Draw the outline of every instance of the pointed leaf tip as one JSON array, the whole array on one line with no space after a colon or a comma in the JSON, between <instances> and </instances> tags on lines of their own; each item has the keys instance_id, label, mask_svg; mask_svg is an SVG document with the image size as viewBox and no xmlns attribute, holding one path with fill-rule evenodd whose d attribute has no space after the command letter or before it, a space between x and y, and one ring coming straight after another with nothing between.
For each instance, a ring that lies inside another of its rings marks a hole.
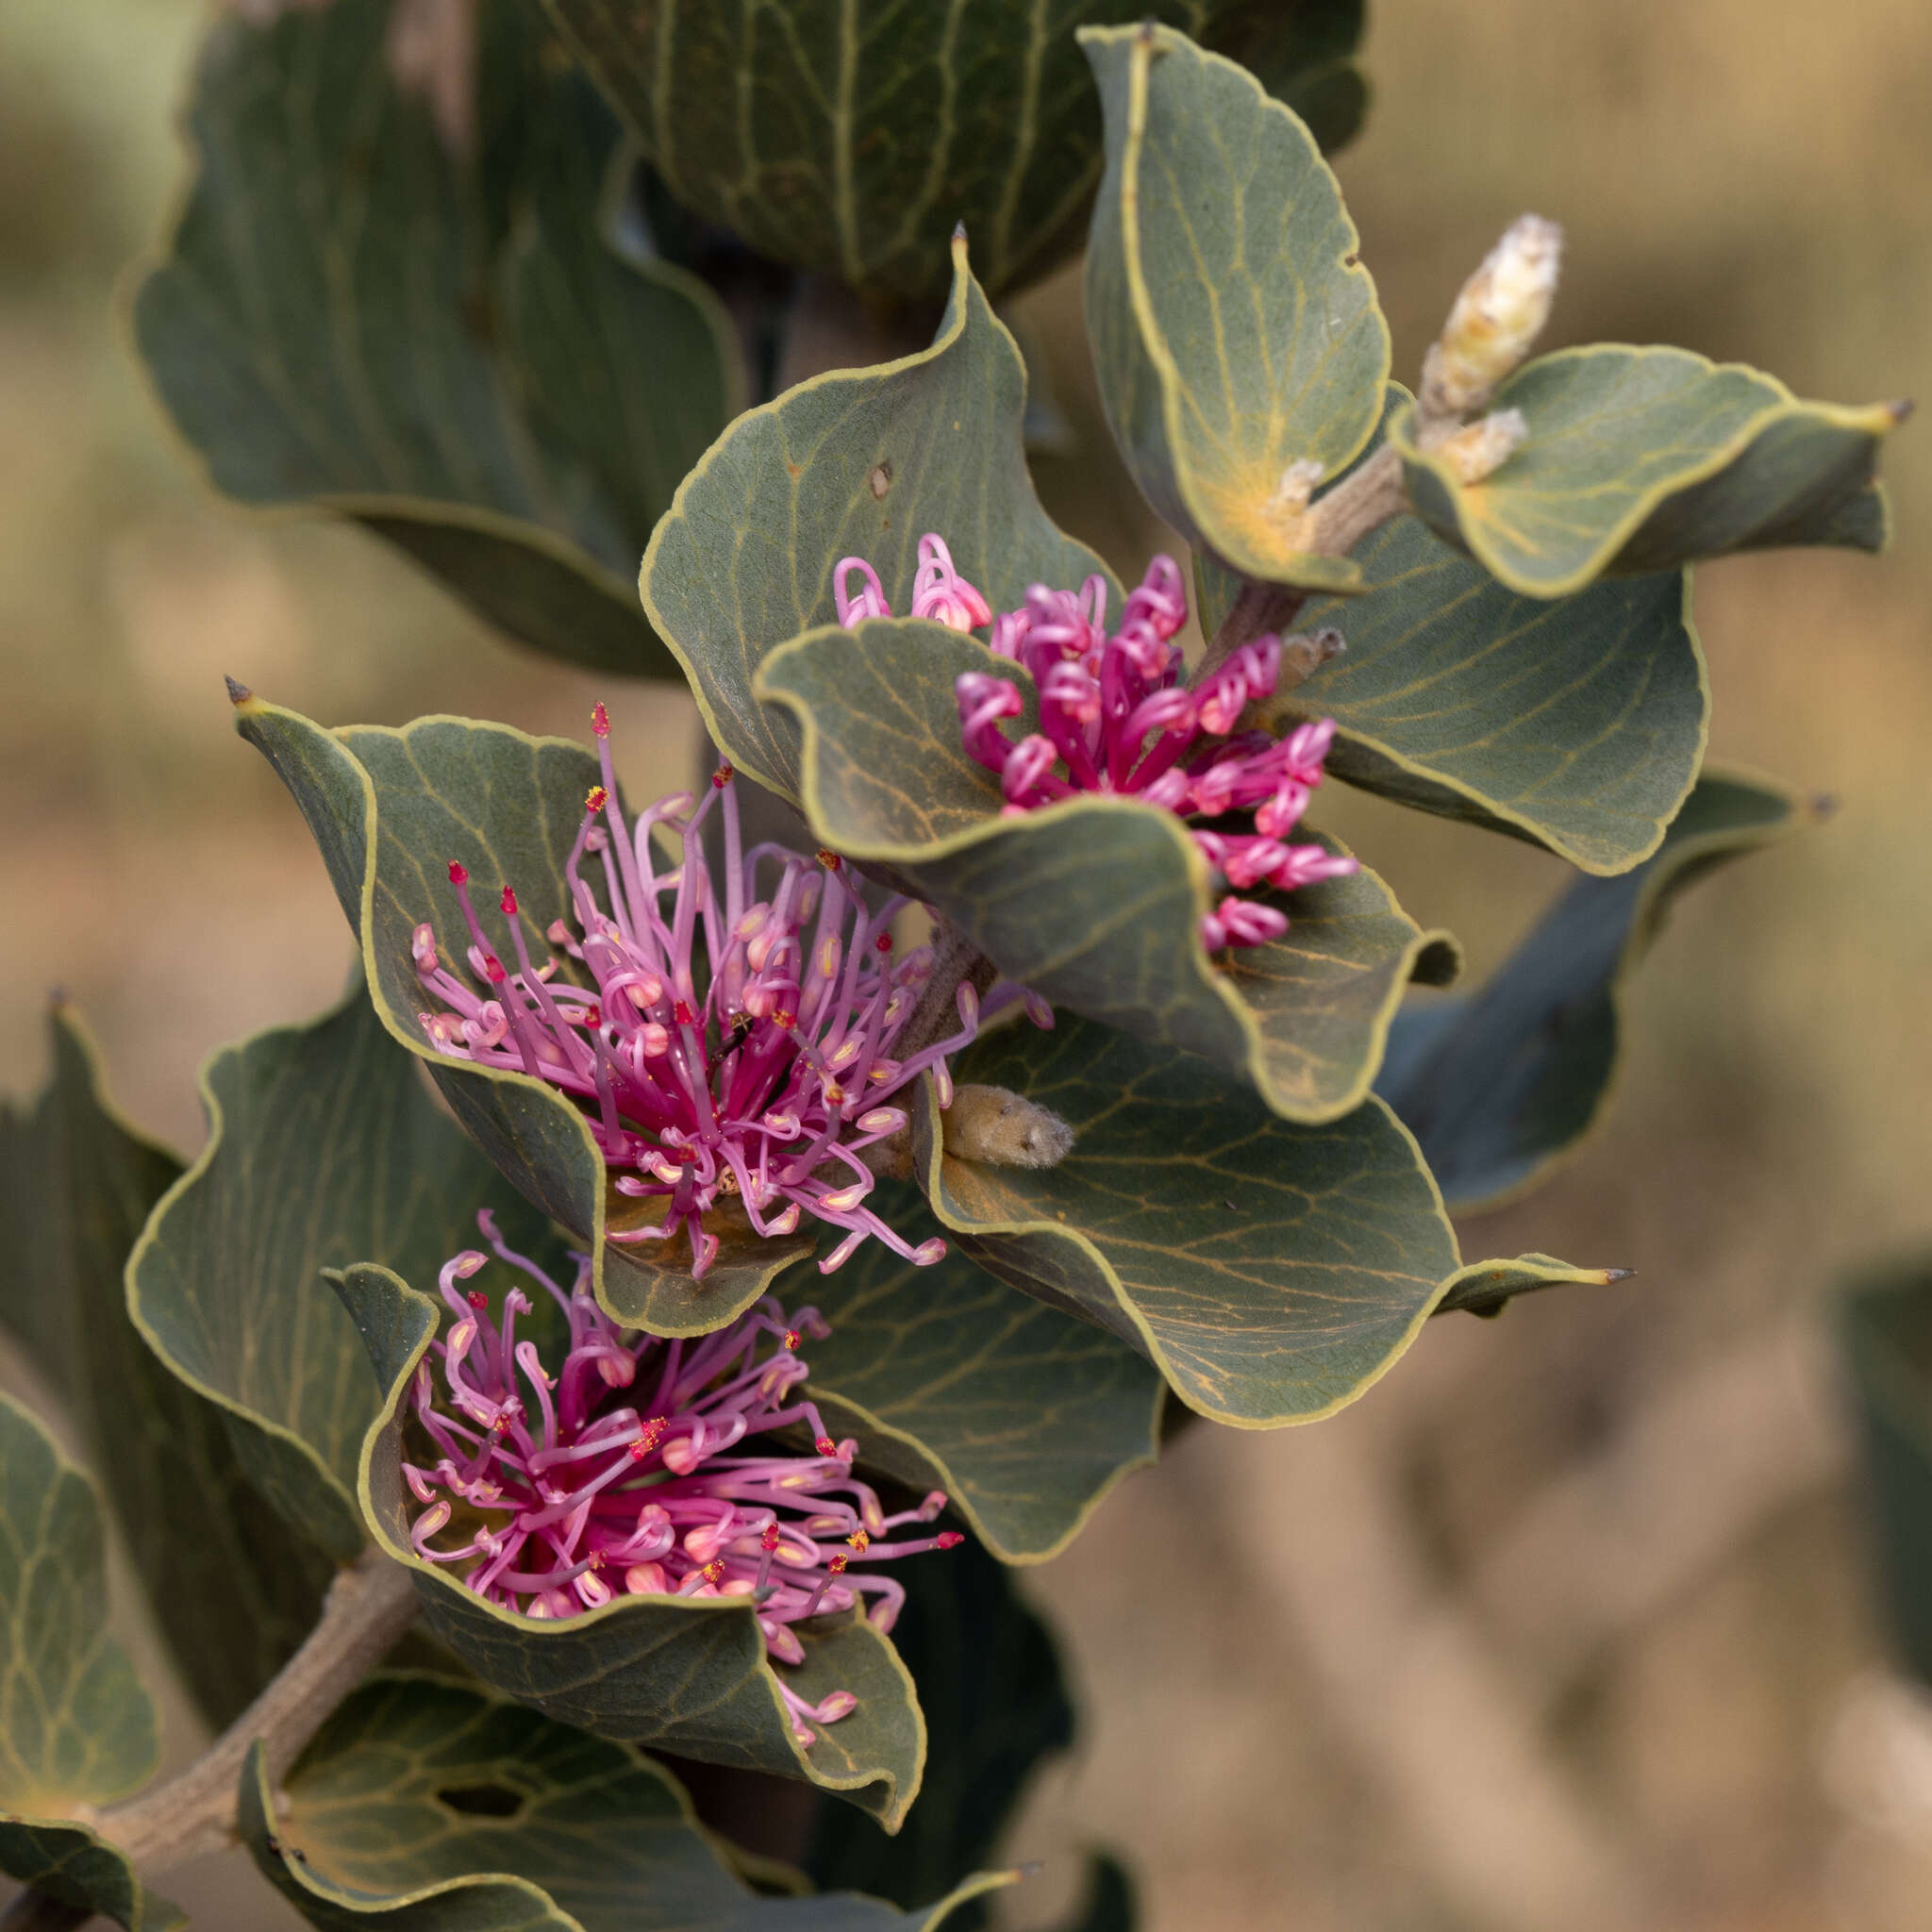
<instances>
[{"instance_id":1,"label":"pointed leaf tip","mask_svg":"<svg viewBox=\"0 0 1932 1932\"><path fill-rule=\"evenodd\" d=\"M228 697L232 705L239 707L252 699L254 695L252 689L231 676L225 676L225 682Z\"/></svg>"}]
</instances>

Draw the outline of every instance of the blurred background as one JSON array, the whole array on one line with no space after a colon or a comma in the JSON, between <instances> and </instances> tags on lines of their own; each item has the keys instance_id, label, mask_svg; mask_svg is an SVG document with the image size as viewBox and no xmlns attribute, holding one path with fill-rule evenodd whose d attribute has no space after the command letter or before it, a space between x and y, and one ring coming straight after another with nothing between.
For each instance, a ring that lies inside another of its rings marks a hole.
<instances>
[{"instance_id":1,"label":"blurred background","mask_svg":"<svg viewBox=\"0 0 1932 1932\"><path fill-rule=\"evenodd\" d=\"M1845 1272L1932 1238L1931 814L1922 765L1932 724L1932 431L1922 422L1887 452L1898 537L1880 561L1821 552L1731 561L1700 574L1697 610L1717 698L1710 756L1837 798L1824 825L1695 890L1641 975L1608 1128L1537 1196L1464 1228L1470 1255L1541 1250L1640 1271L1625 1287L1533 1297L1495 1323L1445 1319L1359 1405L1330 1424L1272 1435L1192 1428L1026 1587L1058 1624L1087 1707L1083 1745L1036 1790L1014 1852L1048 1862L1011 1900L1010 1925L1045 1925L1072 1895L1072 1845L1110 1841L1135 1862L1155 1932L1553 1932L1553 1928L1904 1932L1932 1924L1932 1714L1890 1667L1828 1319ZM45 991L63 986L92 1021L121 1103L184 1152L200 1143L194 1070L214 1045L325 1005L349 968L350 943L307 834L277 782L229 728L224 672L325 721L391 723L441 708L576 734L593 695L608 698L638 784L678 779L694 733L689 701L666 687L601 688L500 642L369 538L312 522L244 516L210 497L163 427L127 350L114 291L164 217L181 171L171 122L205 12L196 0L6 0L0 29L0 893L14 938L0 1008L0 1084L23 1097L42 1078ZM1528 208L1566 223L1571 247L1552 341L1666 341L1771 368L1801 393L1855 402L1932 391L1932 17L1922 0L1378 1L1365 51L1375 103L1340 171L1409 378L1455 289L1510 217ZM1386 874L1415 918L1457 931L1479 975L1501 958L1563 881L1552 858L1347 795L1325 800L1327 822ZM1040 465L1053 513L1131 571L1160 539L1116 469L1086 374L1075 274L1026 297L1077 445ZM212 1926L294 1924L261 1887L216 1861L166 1887ZM178 1698L168 1732L177 1760L197 1743Z\"/></svg>"}]
</instances>

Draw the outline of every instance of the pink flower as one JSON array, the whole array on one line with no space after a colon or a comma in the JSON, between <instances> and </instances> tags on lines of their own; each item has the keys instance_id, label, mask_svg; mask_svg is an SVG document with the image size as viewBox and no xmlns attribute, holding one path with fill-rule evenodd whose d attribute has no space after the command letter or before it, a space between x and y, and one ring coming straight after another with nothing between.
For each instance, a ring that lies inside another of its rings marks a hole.
<instances>
[{"instance_id":1,"label":"pink flower","mask_svg":"<svg viewBox=\"0 0 1932 1932\"><path fill-rule=\"evenodd\" d=\"M1000 777L1008 812L1024 812L1085 791L1137 796L1185 816L1209 818L1253 808L1254 833L1193 830L1196 846L1216 873L1239 891L1263 884L1281 891L1356 872L1357 860L1330 855L1320 844L1286 842L1318 784L1335 728L1332 719L1302 724L1284 739L1235 728L1245 706L1274 693L1279 672L1280 640L1270 635L1245 646L1191 687L1182 686L1182 651L1171 642L1188 617L1182 575L1172 558L1158 555L1126 604L1119 631L1106 633L1107 584L1094 575L1076 592L1034 585L1022 608L994 617L981 593L956 574L944 541L931 533L922 539L912 610L963 630L991 623L991 650L1026 666L1039 689L1041 731L1014 741L1000 727L1024 709L1017 686L987 673L964 673L955 685L968 753ZM1202 938L1208 950L1262 943L1284 935L1290 923L1280 908L1228 895L1204 918ZM835 596L841 625L891 614L875 574L861 558L846 558L835 570ZM862 572L867 587L853 600L842 588L850 570Z\"/></svg>"},{"instance_id":2,"label":"pink flower","mask_svg":"<svg viewBox=\"0 0 1932 1932\"><path fill-rule=\"evenodd\" d=\"M870 911L834 854L820 853L818 866L775 844L742 852L731 767L721 768L699 805L684 792L658 800L627 829L616 796L603 705L592 713L605 781L592 789L566 870L576 923L553 922L547 936L591 984L562 979L555 956L533 961L508 882L500 901L517 968L508 970L479 922L462 864L450 865L469 927L468 981L444 966L428 924L413 934L419 983L441 1007L418 1017L437 1050L457 1058L535 1075L579 1101L620 1192L666 1201L662 1224L610 1234L612 1241L671 1241L688 1227L695 1277L708 1272L720 1242L704 1223L722 1195L736 1201L758 1236L790 1236L806 1212L844 1233L820 1269L833 1271L870 1235L921 1266L944 1256L939 1238L910 1248L865 1205L874 1181L863 1151L907 1125L905 1110L886 1104L929 1068L949 1101L947 1056L974 1039L979 1008L970 984L956 994L960 1031L900 1060L891 1053L932 968L924 948L894 961L890 926L904 899ZM659 873L650 833L660 824L682 835L681 863ZM714 808L723 811L723 866L715 880L700 835ZM602 901L582 874L590 857L602 874Z\"/></svg>"},{"instance_id":3,"label":"pink flower","mask_svg":"<svg viewBox=\"0 0 1932 1932\"><path fill-rule=\"evenodd\" d=\"M955 1530L891 1541L891 1530L934 1522L948 1500L934 1491L916 1508L888 1517L872 1489L852 1476L856 1441L833 1442L814 1404L801 1394L809 1371L797 1353L805 1337L829 1333L814 1309L791 1319L769 1298L726 1328L691 1341L625 1336L593 1302L585 1257L568 1294L535 1261L508 1250L487 1211L477 1223L495 1254L556 1301L569 1324L570 1343L558 1374L546 1374L534 1341L515 1338L516 1322L535 1306L520 1286L505 1292L496 1320L484 1291L459 1290L489 1259L475 1249L458 1254L441 1270L440 1290L454 1317L416 1371L412 1407L435 1457L427 1467L405 1461L402 1474L422 1508L409 1530L413 1550L429 1562L462 1566L461 1582L491 1603L535 1619L567 1619L625 1594L753 1598L768 1656L782 1664L805 1661L795 1624L865 1604L874 1627L890 1631L906 1593L891 1576L855 1574L849 1568L955 1546L965 1540ZM837 1690L813 1706L779 1682L800 1744L814 1741L805 1721L835 1723L857 1706L852 1692ZM750 1436L804 1424L817 1454L732 1453Z\"/></svg>"}]
</instances>

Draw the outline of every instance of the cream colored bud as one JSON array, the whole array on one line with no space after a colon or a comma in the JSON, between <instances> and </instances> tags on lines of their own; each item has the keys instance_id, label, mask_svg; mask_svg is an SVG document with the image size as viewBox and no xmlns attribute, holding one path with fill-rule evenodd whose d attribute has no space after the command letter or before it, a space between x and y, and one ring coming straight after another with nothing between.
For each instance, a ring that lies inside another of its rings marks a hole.
<instances>
[{"instance_id":1,"label":"cream colored bud","mask_svg":"<svg viewBox=\"0 0 1932 1932\"><path fill-rule=\"evenodd\" d=\"M1074 1138L1072 1128L1056 1113L1004 1088L965 1083L958 1089L952 1105L942 1115L944 1151L958 1158L990 1164L1037 1169L1056 1166L1073 1148Z\"/></svg>"},{"instance_id":2,"label":"cream colored bud","mask_svg":"<svg viewBox=\"0 0 1932 1932\"><path fill-rule=\"evenodd\" d=\"M1450 436L1434 451L1438 458L1446 463L1463 485L1473 485L1485 480L1527 441L1529 427L1522 412L1514 408L1492 412Z\"/></svg>"},{"instance_id":3,"label":"cream colored bud","mask_svg":"<svg viewBox=\"0 0 1932 1932\"><path fill-rule=\"evenodd\" d=\"M1562 231L1558 224L1526 214L1513 223L1457 296L1439 341L1432 348L1424 364L1422 406L1424 416L1465 416L1483 405L1500 382L1521 363L1548 319L1560 270Z\"/></svg>"}]
</instances>

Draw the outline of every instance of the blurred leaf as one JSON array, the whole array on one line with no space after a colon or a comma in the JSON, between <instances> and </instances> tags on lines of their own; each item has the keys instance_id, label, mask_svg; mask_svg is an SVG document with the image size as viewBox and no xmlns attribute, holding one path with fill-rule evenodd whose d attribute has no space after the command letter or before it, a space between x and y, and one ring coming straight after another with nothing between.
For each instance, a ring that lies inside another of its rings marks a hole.
<instances>
[{"instance_id":1,"label":"blurred leaf","mask_svg":"<svg viewBox=\"0 0 1932 1932\"><path fill-rule=\"evenodd\" d=\"M358 1452L376 1406L358 1337L321 1271L372 1257L432 1279L445 1258L475 1241L475 1213L504 1191L491 1169L452 1126L419 1082L412 1061L387 1040L358 980L337 1008L305 1026L271 1029L214 1056L201 1080L210 1136L199 1158L158 1208L128 1262L129 1308L139 1328L178 1376L222 1408L235 1448L257 1486L291 1524L342 1561L355 1557L366 1542L355 1490Z\"/></svg>"},{"instance_id":2,"label":"blurred leaf","mask_svg":"<svg viewBox=\"0 0 1932 1932\"><path fill-rule=\"evenodd\" d=\"M1134 1932L1140 1922L1136 1887L1126 1867L1112 1855L1100 1851L1090 1857L1088 1894L1078 1917L1065 1927L1063 1932Z\"/></svg>"},{"instance_id":3,"label":"blurred leaf","mask_svg":"<svg viewBox=\"0 0 1932 1932\"><path fill-rule=\"evenodd\" d=\"M1284 939L1209 960L1199 933L1209 901L1208 870L1183 823L1170 812L1121 796L1088 794L1034 813L1003 817L998 782L963 751L952 684L958 672L995 666L1032 700L1026 673L968 638L926 623L869 621L854 634L827 625L770 657L758 687L797 713L804 737L803 804L815 834L850 858L884 862L950 919L1008 975L1052 1001L1155 1042L1192 1051L1245 1079L1284 1118L1324 1122L1354 1109L1369 1090L1393 1013L1411 976L1440 984L1454 975L1458 958L1445 934L1421 932L1369 869L1281 896L1257 894L1288 909L1291 927Z\"/></svg>"},{"instance_id":4,"label":"blurred leaf","mask_svg":"<svg viewBox=\"0 0 1932 1932\"><path fill-rule=\"evenodd\" d=\"M1803 823L1805 811L1793 795L1760 782L1706 773L1652 859L1617 878L1582 880L1574 885L1499 971L1472 995L1421 1007L1400 1015L1377 1088L1414 1133L1449 1203L1459 1210L1491 1205L1529 1189L1592 1127L1603 1105L1618 1052L1622 986L1657 934L1670 903L1683 887L1724 861L1768 842Z\"/></svg>"},{"instance_id":5,"label":"blurred leaf","mask_svg":"<svg viewBox=\"0 0 1932 1932\"><path fill-rule=\"evenodd\" d=\"M1580 1269L1548 1256L1533 1253L1507 1260L1489 1260L1468 1265L1452 1276L1443 1295L1432 1312L1438 1314L1463 1311L1486 1318L1496 1316L1517 1295L1566 1285L1606 1286L1628 1278L1632 1271L1622 1269Z\"/></svg>"},{"instance_id":6,"label":"blurred leaf","mask_svg":"<svg viewBox=\"0 0 1932 1932\"><path fill-rule=\"evenodd\" d=\"M201 1711L214 1729L225 1725L251 1702L312 1628L334 1564L288 1528L249 1481L215 1404L205 1400L162 1363L128 1319L124 1267L153 1206L182 1173L180 1161L125 1122L107 1099L93 1044L72 1008L56 1008L49 1019L54 1075L35 1120L43 1166L25 1216L44 1245L6 1319L28 1310L62 1330L58 1347L74 1362L68 1407L88 1441L156 1619ZM11 1238L4 1252L25 1258Z\"/></svg>"},{"instance_id":7,"label":"blurred leaf","mask_svg":"<svg viewBox=\"0 0 1932 1932\"><path fill-rule=\"evenodd\" d=\"M598 762L582 744L452 718L422 719L402 730L360 726L331 733L298 715L250 697L239 706L237 725L287 783L319 844L343 910L358 933L374 1005L383 1025L427 1067L456 1116L504 1176L543 1213L574 1233L593 1256L593 1292L616 1321L664 1335L706 1333L733 1320L764 1293L780 1270L814 1251L810 1234L763 1241L744 1219L709 1218L722 1250L701 1283L680 1263L645 1247L608 1244L606 1227L638 1224L650 1207L610 1192L605 1164L583 1116L555 1088L522 1074L471 1066L432 1050L417 1019L423 1002L410 947L414 926L427 920L452 953L468 941L459 900L446 874L449 860L463 860L487 900L500 883L514 885L528 943L547 954L546 926L572 911L563 872ZM338 1258L381 1258L364 1251Z\"/></svg>"},{"instance_id":8,"label":"blurred leaf","mask_svg":"<svg viewBox=\"0 0 1932 1932\"><path fill-rule=\"evenodd\" d=\"M858 1709L830 1726L817 1725L808 1750L796 1744L750 1598L617 1597L608 1605L558 1621L535 1620L498 1607L413 1552L408 1536L411 1503L401 1470L408 1396L415 1370L437 1332L438 1307L385 1268L356 1265L337 1275L337 1288L374 1364L384 1399L361 1452L360 1496L369 1529L386 1552L411 1571L434 1632L488 1684L561 1722L691 1758L805 1778L875 1814L896 1831L919 1789L926 1738L911 1679L886 1637L856 1614L794 1625L808 1652L805 1664L785 1670L785 1681L811 1704L841 1687L858 1695Z\"/></svg>"},{"instance_id":9,"label":"blurred leaf","mask_svg":"<svg viewBox=\"0 0 1932 1932\"><path fill-rule=\"evenodd\" d=\"M111 1918L131 1932L171 1932L190 1922L171 1901L145 1888L125 1857L88 1827L75 1824L30 1821L0 1815L0 1871L49 1900L76 1910Z\"/></svg>"},{"instance_id":10,"label":"blurred leaf","mask_svg":"<svg viewBox=\"0 0 1932 1932\"><path fill-rule=\"evenodd\" d=\"M934 1267L915 1268L874 1241L811 1289L812 1298L833 1332L809 1347L810 1390L835 1436L856 1436L862 1462L918 1489L942 1488L993 1553L1007 1562L1041 1560L1064 1549L1120 1479L1156 1458L1163 1385L1141 1355L1114 1337L1018 1293L955 1250ZM883 1181L873 1198L879 1212L912 1245L942 1231L913 1186ZM920 1577L955 1566L914 1566Z\"/></svg>"},{"instance_id":11,"label":"blurred leaf","mask_svg":"<svg viewBox=\"0 0 1932 1932\"><path fill-rule=\"evenodd\" d=\"M184 1922L167 1901L144 1896L139 1879L119 1853L62 1814L126 1796L148 1779L160 1757L154 1707L123 1648L108 1635L103 1525L98 1497L91 1478L64 1458L46 1430L25 1407L0 1393L0 1870L62 1905L107 1913L135 1932L158 1932Z\"/></svg>"},{"instance_id":12,"label":"blurred leaf","mask_svg":"<svg viewBox=\"0 0 1932 1932\"><path fill-rule=\"evenodd\" d=\"M1380 420L1391 340L1338 186L1309 132L1242 69L1170 30L1140 25L1081 32L1104 102L1108 165L1095 208L1086 266L1086 309L1103 406L1130 472L1158 516L1248 578L1345 591L1360 575L1351 559L1309 554L1304 525L1309 489L1291 487L1291 466L1313 463L1316 482L1335 476L1365 447Z\"/></svg>"},{"instance_id":13,"label":"blurred leaf","mask_svg":"<svg viewBox=\"0 0 1932 1932\"><path fill-rule=\"evenodd\" d=\"M776 11L741 0L549 0L549 5L677 198L771 257L832 275L876 296L937 302L945 294L945 237L962 220L983 255L994 294L1039 278L1076 248L1100 170L1101 119L1074 37L1079 24L1152 14L1249 60L1277 92L1310 109L1324 140L1338 145L1357 131L1364 92L1349 60L1362 29L1360 0L1153 0L1152 7L1111 0L984 0L950 12L882 0L797 0Z\"/></svg>"},{"instance_id":14,"label":"blurred leaf","mask_svg":"<svg viewBox=\"0 0 1932 1932\"><path fill-rule=\"evenodd\" d=\"M1854 1284L1840 1305L1840 1335L1856 1394L1869 1491L1891 1624L1907 1663L1924 1684L1932 1685L1932 1271L1922 1259L1874 1273Z\"/></svg>"},{"instance_id":15,"label":"blurred leaf","mask_svg":"<svg viewBox=\"0 0 1932 1932\"><path fill-rule=\"evenodd\" d=\"M791 714L759 702L753 687L761 662L778 644L836 618L832 567L849 553L870 560L893 608L908 610L921 535L933 530L948 541L956 565L997 610L1018 607L1034 581L1077 587L1089 574L1101 574L1116 605L1121 592L1097 555L1057 530L1041 508L1026 466L1023 439L1024 375L1021 354L969 270L964 239L955 240L953 295L931 348L871 370L820 375L737 420L679 488L673 508L654 531L640 580L645 608L688 674L708 729L735 764L791 801L798 798L798 731Z\"/></svg>"},{"instance_id":16,"label":"blurred leaf","mask_svg":"<svg viewBox=\"0 0 1932 1932\"><path fill-rule=\"evenodd\" d=\"M1463 484L1441 455L1422 453L1412 439L1413 411L1399 412L1389 434L1404 459L1407 492L1418 513L1444 537L1464 546L1510 589L1537 597L1562 596L1602 575L1656 572L1735 550L1814 543L1878 550L1888 534L1884 497L1874 479L1880 441L1905 418L1899 405L1855 408L1801 402L1774 378L1740 364L1717 364L1684 349L1602 344L1535 358L1499 388L1491 408L1523 412L1528 440L1500 469L1478 484Z\"/></svg>"},{"instance_id":17,"label":"blurred leaf","mask_svg":"<svg viewBox=\"0 0 1932 1932\"><path fill-rule=\"evenodd\" d=\"M1348 646L1306 682L1265 705L1263 723L1279 734L1305 718L1333 716L1339 730L1325 763L1331 774L1409 806L1544 845L1588 873L1624 872L1654 852L1694 781L1708 722L1707 679L1691 620L1688 573L1605 580L1562 600L1518 597L1473 560L1437 541L1418 519L1404 517L1382 526L1357 547L1365 590L1350 600L1310 600L1295 620L1299 630L1339 627ZM1200 567L1203 627L1211 635L1240 585Z\"/></svg>"},{"instance_id":18,"label":"blurred leaf","mask_svg":"<svg viewBox=\"0 0 1932 1932\"><path fill-rule=\"evenodd\" d=\"M904 1906L935 1896L991 1861L1030 1774L1047 1756L1072 1744L1075 1721L1050 1633L1020 1599L1000 1562L969 1543L941 1564L913 1566L905 1573L908 1598L893 1625L894 1641L921 1689L929 1739L923 1800L896 1838L888 1838L870 1821L847 1807L822 1807L805 1863L814 1884L877 1894ZM987 1922L983 1902L959 1912L956 1932L971 1932Z\"/></svg>"},{"instance_id":19,"label":"blurred leaf","mask_svg":"<svg viewBox=\"0 0 1932 1932\"><path fill-rule=\"evenodd\" d=\"M602 233L599 194L615 127L519 0L485 0L479 17L478 151L473 162L451 155L419 96L396 86L387 60L388 0L340 0L325 9L291 8L265 26L225 18L208 36L188 120L200 168L167 247L134 299L136 339L163 402L222 491L250 504L303 504L356 518L401 546L485 617L526 642L581 663L640 675L677 675L636 605L636 559L678 481L740 403L735 337L721 306L698 279L666 264L619 258Z\"/></svg>"},{"instance_id":20,"label":"blurred leaf","mask_svg":"<svg viewBox=\"0 0 1932 1932\"><path fill-rule=\"evenodd\" d=\"M939 1154L930 1093L915 1120L920 1158L937 1214L967 1253L1002 1279L1107 1327L1146 1352L1186 1405L1215 1421L1265 1428L1324 1416L1354 1399L1407 1347L1459 1260L1439 1196L1407 1130L1374 1099L1325 1126L1284 1123L1201 1063L1083 1021L1064 1021L1049 1035L1008 1026L975 1043L956 1067L956 1078L1005 1086L1055 1111L1075 1130L1074 1150L1053 1169L983 1166Z\"/></svg>"},{"instance_id":21,"label":"blurred leaf","mask_svg":"<svg viewBox=\"0 0 1932 1932\"><path fill-rule=\"evenodd\" d=\"M632 1749L568 1727L468 1687L427 1676L386 1674L362 1685L330 1717L285 1781L286 1807L277 1807L257 1753L242 1775L242 1832L261 1871L312 1924L328 1928L378 1923L408 1932L877 1932L940 1925L943 1907L908 1921L868 1899L823 1898L779 1906L759 1901L725 1869L671 1776Z\"/></svg>"}]
</instances>

